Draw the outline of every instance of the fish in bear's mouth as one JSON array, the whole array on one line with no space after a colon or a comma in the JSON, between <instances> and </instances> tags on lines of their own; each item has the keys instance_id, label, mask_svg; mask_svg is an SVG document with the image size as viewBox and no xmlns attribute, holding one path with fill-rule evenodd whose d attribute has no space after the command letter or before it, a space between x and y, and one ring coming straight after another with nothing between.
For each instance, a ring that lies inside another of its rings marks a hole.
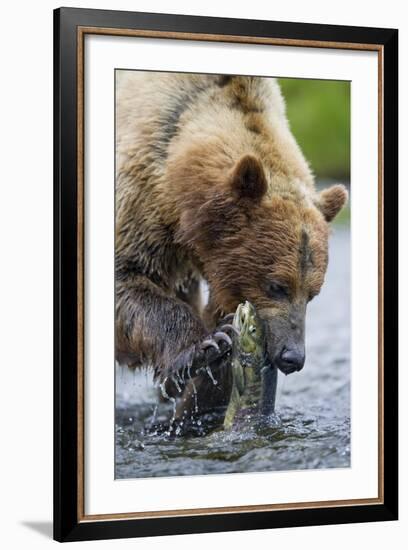
<instances>
[{"instance_id":1,"label":"fish in bear's mouth","mask_svg":"<svg viewBox=\"0 0 408 550\"><path fill-rule=\"evenodd\" d=\"M232 388L229 401L224 420L224 428L229 429L243 416L267 416L274 412L277 378L277 369L269 363L265 349L265 334L263 324L256 312L255 307L247 301L237 307L232 324L240 335L234 337L231 361L232 377Z\"/></svg>"}]
</instances>

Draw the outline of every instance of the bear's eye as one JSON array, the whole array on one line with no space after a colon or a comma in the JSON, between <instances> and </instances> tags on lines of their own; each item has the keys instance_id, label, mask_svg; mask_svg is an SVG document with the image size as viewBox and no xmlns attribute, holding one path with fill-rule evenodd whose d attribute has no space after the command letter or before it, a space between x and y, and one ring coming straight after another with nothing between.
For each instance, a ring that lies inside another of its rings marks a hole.
<instances>
[{"instance_id":1,"label":"bear's eye","mask_svg":"<svg viewBox=\"0 0 408 550\"><path fill-rule=\"evenodd\" d=\"M280 300L285 299L289 297L289 292L288 288L278 283L274 282L270 282L268 286L268 290L267 291L269 296L272 298Z\"/></svg>"}]
</instances>

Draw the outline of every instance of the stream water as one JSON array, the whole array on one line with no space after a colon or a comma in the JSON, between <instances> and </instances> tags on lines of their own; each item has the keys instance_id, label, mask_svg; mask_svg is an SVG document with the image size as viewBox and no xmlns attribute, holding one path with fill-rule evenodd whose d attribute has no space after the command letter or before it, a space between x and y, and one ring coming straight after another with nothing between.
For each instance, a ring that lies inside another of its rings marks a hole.
<instances>
[{"instance_id":1,"label":"stream water","mask_svg":"<svg viewBox=\"0 0 408 550\"><path fill-rule=\"evenodd\" d=\"M118 367L116 375L116 455L115 470L117 479L125 478L192 475L238 472L328 468L342 468L350 466L350 234L347 228L340 225L334 228L330 241L330 261L325 284L320 294L309 304L306 325L306 363L303 371L287 376L279 375L275 414L269 426L259 431L250 426L237 432L218 431L199 437L168 437L165 433L145 432L152 421L166 423L171 415L171 405L158 404L158 390L153 386L151 374L145 371L134 372Z\"/></svg>"}]
</instances>

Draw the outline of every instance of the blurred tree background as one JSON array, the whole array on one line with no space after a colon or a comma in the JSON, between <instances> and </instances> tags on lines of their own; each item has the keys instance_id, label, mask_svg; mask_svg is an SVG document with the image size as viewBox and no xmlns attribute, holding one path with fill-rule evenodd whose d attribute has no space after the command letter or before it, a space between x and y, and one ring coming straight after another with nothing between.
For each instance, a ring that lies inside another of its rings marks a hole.
<instances>
[{"instance_id":1,"label":"blurred tree background","mask_svg":"<svg viewBox=\"0 0 408 550\"><path fill-rule=\"evenodd\" d=\"M287 104L287 114L292 131L297 140L315 175L317 180L328 179L338 180L348 184L350 177L350 82L284 78L279 80L280 85Z\"/></svg>"}]
</instances>

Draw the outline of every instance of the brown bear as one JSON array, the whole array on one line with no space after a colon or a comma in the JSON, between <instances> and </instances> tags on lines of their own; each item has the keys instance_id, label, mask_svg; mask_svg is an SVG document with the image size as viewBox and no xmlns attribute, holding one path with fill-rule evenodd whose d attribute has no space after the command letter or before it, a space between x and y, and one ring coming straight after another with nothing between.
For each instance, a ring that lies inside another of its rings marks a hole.
<instances>
[{"instance_id":1,"label":"brown bear","mask_svg":"<svg viewBox=\"0 0 408 550\"><path fill-rule=\"evenodd\" d=\"M323 283L328 261L328 224L347 201L347 191L342 185L334 185L317 194L312 174L290 130L280 89L276 79L241 76L197 75L128 71L118 71L116 78L116 353L118 362L131 366L150 365L161 383L178 372L224 353L231 346L227 328L220 329L224 316L234 311L239 303L247 300L254 304L263 322L266 336L266 352L270 362L286 374L302 369L305 360L304 329L307 303L318 294ZM215 386L203 377L197 377L194 387L205 407L226 403L229 383ZM191 386L180 376L175 386L165 386L164 395L184 391L183 407L188 407ZM201 304L200 280L205 280L209 288L208 305Z\"/></svg>"}]
</instances>

